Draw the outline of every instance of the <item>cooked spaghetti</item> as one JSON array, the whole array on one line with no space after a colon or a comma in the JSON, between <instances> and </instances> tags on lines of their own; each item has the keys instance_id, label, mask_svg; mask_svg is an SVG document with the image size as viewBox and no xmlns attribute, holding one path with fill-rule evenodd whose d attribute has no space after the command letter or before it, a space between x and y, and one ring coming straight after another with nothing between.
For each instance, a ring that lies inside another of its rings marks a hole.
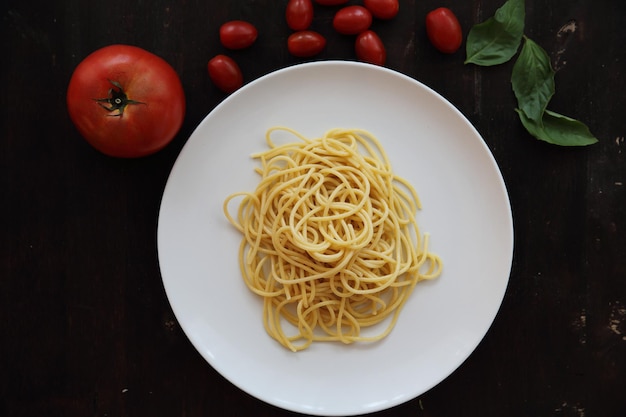
<instances>
[{"instance_id":1,"label":"cooked spaghetti","mask_svg":"<svg viewBox=\"0 0 626 417\"><path fill-rule=\"evenodd\" d=\"M437 277L442 269L442 260L428 249L429 234L421 234L415 217L420 204L416 191L408 182L393 173L387 156L379 141L369 131L354 129L332 129L319 138L310 139L288 128L276 127L267 131L266 138L269 150L253 155L261 164L255 171L262 177L254 192L238 192L229 196L223 204L226 218L244 235L239 250L240 270L249 289L263 298L263 320L266 331L284 346L294 351L305 349L314 341L338 341L348 344L357 341L375 341L386 337L395 325L402 308L418 282ZM278 130L294 135L299 141L281 145L275 144L272 136ZM362 330L384 322L383 329L372 336L363 334ZM236 215L229 214L229 203L237 197L241 198Z\"/></svg>"}]
</instances>

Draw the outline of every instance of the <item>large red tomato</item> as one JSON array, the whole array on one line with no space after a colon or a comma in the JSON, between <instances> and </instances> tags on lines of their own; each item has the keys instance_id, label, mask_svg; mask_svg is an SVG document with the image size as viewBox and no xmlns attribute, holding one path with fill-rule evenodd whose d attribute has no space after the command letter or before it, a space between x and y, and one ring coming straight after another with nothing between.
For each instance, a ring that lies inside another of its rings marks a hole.
<instances>
[{"instance_id":1,"label":"large red tomato","mask_svg":"<svg viewBox=\"0 0 626 417\"><path fill-rule=\"evenodd\" d=\"M185 97L182 85L176 72L165 60L141 48L125 45L111 45L95 51L88 56L76 67L70 81L67 92L67 106L70 117L79 132L90 144L103 153L111 156L129 158L145 156L160 150L170 143L181 127L185 113Z\"/></svg>"}]
</instances>

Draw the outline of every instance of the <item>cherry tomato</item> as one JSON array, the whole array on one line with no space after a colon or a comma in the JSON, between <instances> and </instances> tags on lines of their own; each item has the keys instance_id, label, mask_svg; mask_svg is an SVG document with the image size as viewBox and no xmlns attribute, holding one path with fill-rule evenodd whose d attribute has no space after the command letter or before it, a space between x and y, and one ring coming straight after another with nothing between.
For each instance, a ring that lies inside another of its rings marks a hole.
<instances>
[{"instance_id":1,"label":"cherry tomato","mask_svg":"<svg viewBox=\"0 0 626 417\"><path fill-rule=\"evenodd\" d=\"M450 54L455 52L460 48L462 41L462 30L459 21L453 12L449 9L444 7L440 7L428 13L426 17L426 29L428 38L435 48L444 53Z\"/></svg>"},{"instance_id":2,"label":"cherry tomato","mask_svg":"<svg viewBox=\"0 0 626 417\"><path fill-rule=\"evenodd\" d=\"M374 17L381 19L391 19L396 16L399 10L399 0L364 0L363 3L366 8L371 12Z\"/></svg>"},{"instance_id":3,"label":"cherry tomato","mask_svg":"<svg viewBox=\"0 0 626 417\"><path fill-rule=\"evenodd\" d=\"M132 158L145 156L157 152L170 143L181 127L185 113L185 97L182 85L176 71L163 59L143 49L127 45L112 45L97 50L86 57L74 70L67 89L67 105L69 116L79 132L92 146L105 154L115 157Z\"/></svg>"},{"instance_id":4,"label":"cherry tomato","mask_svg":"<svg viewBox=\"0 0 626 417\"><path fill-rule=\"evenodd\" d=\"M221 90L227 93L233 92L243 85L243 76L239 66L233 59L225 55L219 54L212 58L208 63L208 69L209 75L214 84Z\"/></svg>"},{"instance_id":5,"label":"cherry tomato","mask_svg":"<svg viewBox=\"0 0 626 417\"><path fill-rule=\"evenodd\" d=\"M255 26L248 22L240 20L234 20L225 23L220 27L219 32L220 40L223 46L229 49L243 49L249 47L257 40L258 32Z\"/></svg>"},{"instance_id":6,"label":"cherry tomato","mask_svg":"<svg viewBox=\"0 0 626 417\"><path fill-rule=\"evenodd\" d=\"M372 15L370 11L362 6L354 5L352 6L347 6L337 11L333 19L333 27L338 33L346 35L356 35L368 29L372 22Z\"/></svg>"},{"instance_id":7,"label":"cherry tomato","mask_svg":"<svg viewBox=\"0 0 626 417\"><path fill-rule=\"evenodd\" d=\"M365 62L383 66L386 60L386 50L382 41L378 35L373 30L368 30L361 33L357 36L355 44L355 51L358 59Z\"/></svg>"},{"instance_id":8,"label":"cherry tomato","mask_svg":"<svg viewBox=\"0 0 626 417\"><path fill-rule=\"evenodd\" d=\"M320 33L308 30L306 31L299 31L290 35L288 39L288 50L293 56L300 57L310 57L316 55L322 51L326 44L326 40Z\"/></svg>"},{"instance_id":9,"label":"cherry tomato","mask_svg":"<svg viewBox=\"0 0 626 417\"><path fill-rule=\"evenodd\" d=\"M322 5L328 6L339 5L347 3L350 0L315 0L316 3Z\"/></svg>"},{"instance_id":10,"label":"cherry tomato","mask_svg":"<svg viewBox=\"0 0 626 417\"><path fill-rule=\"evenodd\" d=\"M314 14L312 0L289 0L289 1L286 7L286 20L289 27L293 30L298 31L308 29L312 22Z\"/></svg>"}]
</instances>

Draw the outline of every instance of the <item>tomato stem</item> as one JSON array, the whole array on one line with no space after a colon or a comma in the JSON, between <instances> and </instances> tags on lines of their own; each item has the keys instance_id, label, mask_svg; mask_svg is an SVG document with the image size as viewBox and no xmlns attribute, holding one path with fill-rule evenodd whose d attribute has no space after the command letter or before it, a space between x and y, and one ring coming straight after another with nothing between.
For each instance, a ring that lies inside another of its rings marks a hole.
<instances>
[{"instance_id":1,"label":"tomato stem","mask_svg":"<svg viewBox=\"0 0 626 417\"><path fill-rule=\"evenodd\" d=\"M114 86L109 89L109 97L93 99L103 108L112 113L117 111L117 114L110 114L107 116L118 117L122 116L127 105L142 104L147 104L142 102L136 101L128 98L120 83L112 80L108 81Z\"/></svg>"}]
</instances>

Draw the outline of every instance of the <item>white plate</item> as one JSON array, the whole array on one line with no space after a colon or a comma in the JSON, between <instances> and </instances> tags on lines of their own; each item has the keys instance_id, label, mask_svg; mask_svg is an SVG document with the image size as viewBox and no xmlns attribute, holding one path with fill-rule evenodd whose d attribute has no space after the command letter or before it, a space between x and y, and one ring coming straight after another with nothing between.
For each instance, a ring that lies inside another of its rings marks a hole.
<instances>
[{"instance_id":1,"label":"white plate","mask_svg":"<svg viewBox=\"0 0 626 417\"><path fill-rule=\"evenodd\" d=\"M166 293L176 316L186 335L209 364L240 389L266 402L285 409L316 415L350 415L368 413L389 408L421 395L447 377L471 354L488 330L500 306L508 282L513 252L513 225L507 191L496 162L477 131L449 102L416 80L385 68L354 62L330 61L303 64L276 71L246 85L221 103L199 125L186 144L173 167L163 195L158 226L159 261ZM250 154L266 149L264 134L273 125L285 125L313 137L335 127L364 128L377 135L388 153L395 173L408 179L419 193L423 207L417 217L422 231L431 233L431 248L444 260L444 272L437 280L418 284L392 333L380 343L368 344L315 343L307 350L293 354L266 335L262 322L261 300L246 289L238 268L239 233L226 221L221 208L225 197L236 191L254 189L258 180Z\"/></svg>"}]
</instances>

